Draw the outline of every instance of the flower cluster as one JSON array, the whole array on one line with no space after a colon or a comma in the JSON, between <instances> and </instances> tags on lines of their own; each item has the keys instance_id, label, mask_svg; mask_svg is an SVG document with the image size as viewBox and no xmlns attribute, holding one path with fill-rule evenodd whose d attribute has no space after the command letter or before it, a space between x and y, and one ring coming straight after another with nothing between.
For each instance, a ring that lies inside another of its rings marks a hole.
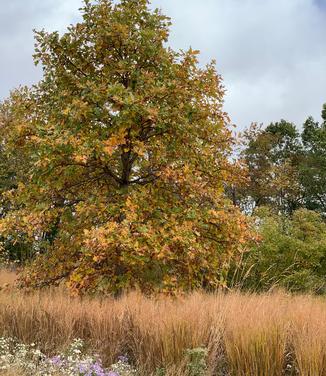
<instances>
[{"instance_id":1,"label":"flower cluster","mask_svg":"<svg viewBox=\"0 0 326 376\"><path fill-rule=\"evenodd\" d=\"M0 370L14 370L27 376L134 376L138 373L128 363L127 357L120 357L116 363L107 368L103 366L99 358L85 354L83 350L84 344L81 339L75 339L66 352L52 357L48 357L36 348L35 344L26 345L17 342L13 339L0 337Z\"/></svg>"}]
</instances>

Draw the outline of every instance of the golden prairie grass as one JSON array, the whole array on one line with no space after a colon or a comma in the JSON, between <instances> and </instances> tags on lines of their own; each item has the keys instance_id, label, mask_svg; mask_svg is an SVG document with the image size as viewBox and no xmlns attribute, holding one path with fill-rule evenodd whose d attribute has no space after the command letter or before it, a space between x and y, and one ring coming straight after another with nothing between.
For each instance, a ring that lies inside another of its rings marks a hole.
<instances>
[{"instance_id":1,"label":"golden prairie grass","mask_svg":"<svg viewBox=\"0 0 326 376\"><path fill-rule=\"evenodd\" d=\"M276 296L248 296L244 299L236 296L229 297L225 313L225 333L224 337L225 341L226 354L229 361L232 375L247 375L276 376L281 375L284 365L284 356L286 352L286 348L288 329L288 324L286 319L287 311L286 297L280 295Z\"/></svg>"},{"instance_id":2,"label":"golden prairie grass","mask_svg":"<svg viewBox=\"0 0 326 376\"><path fill-rule=\"evenodd\" d=\"M15 369L11 370L8 370L0 372L0 375L3 376L24 376L22 371Z\"/></svg>"},{"instance_id":3,"label":"golden prairie grass","mask_svg":"<svg viewBox=\"0 0 326 376\"><path fill-rule=\"evenodd\" d=\"M198 292L190 295L173 298L162 297L148 298L135 292L117 299L105 298L72 298L61 292L48 290L43 292L27 294L19 292L0 292L0 336L15 337L23 343L35 342L45 352L53 354L65 348L75 338L83 338L91 350L99 354L106 364L114 363L119 355L127 354L132 362L147 375L155 374L156 369L165 367L167 376L187 375L185 350L203 347L208 348L207 375L263 376L295 375L294 368L303 376L321 376L326 374L326 299L309 296L299 296L295 297L282 293L267 294L263 295L234 293L212 295Z\"/></svg>"},{"instance_id":4,"label":"golden prairie grass","mask_svg":"<svg viewBox=\"0 0 326 376\"><path fill-rule=\"evenodd\" d=\"M294 298L297 309L296 313L291 315L292 331L292 337L293 345L295 349L297 365L300 375L305 376L321 376L326 375L326 308L325 304L315 304L313 300L300 297Z\"/></svg>"},{"instance_id":5,"label":"golden prairie grass","mask_svg":"<svg viewBox=\"0 0 326 376\"><path fill-rule=\"evenodd\" d=\"M9 287L14 285L17 279L17 274L15 271L11 271L6 269L1 269L0 267L0 288Z\"/></svg>"}]
</instances>

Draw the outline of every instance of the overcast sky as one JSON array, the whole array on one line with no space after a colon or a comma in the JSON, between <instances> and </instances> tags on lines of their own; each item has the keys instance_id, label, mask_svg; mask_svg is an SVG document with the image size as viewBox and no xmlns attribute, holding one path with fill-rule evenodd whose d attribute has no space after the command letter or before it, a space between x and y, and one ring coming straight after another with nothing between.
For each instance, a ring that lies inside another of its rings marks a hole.
<instances>
[{"instance_id":1,"label":"overcast sky","mask_svg":"<svg viewBox=\"0 0 326 376\"><path fill-rule=\"evenodd\" d=\"M326 102L326 0L153 0L153 5L162 8L163 12L171 17L173 22L170 41L172 48L180 49L192 48L201 50L201 64L205 63L212 59L216 59L218 72L222 74L227 91L225 106L233 121L241 130L252 122L267 123L283 118L301 125L307 116L312 115L319 120L322 103ZM8 96L10 90L21 84L30 84L39 80L41 76L40 70L34 67L32 57L34 45L32 29L64 30L65 26L78 20L81 0L9 0L0 5L0 99Z\"/></svg>"}]
</instances>

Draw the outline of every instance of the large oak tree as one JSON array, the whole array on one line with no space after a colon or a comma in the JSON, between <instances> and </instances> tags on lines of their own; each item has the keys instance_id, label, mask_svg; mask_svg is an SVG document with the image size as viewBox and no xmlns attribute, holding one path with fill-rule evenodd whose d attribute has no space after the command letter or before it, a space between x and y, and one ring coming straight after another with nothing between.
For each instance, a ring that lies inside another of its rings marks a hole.
<instances>
[{"instance_id":1,"label":"large oak tree","mask_svg":"<svg viewBox=\"0 0 326 376\"><path fill-rule=\"evenodd\" d=\"M231 135L226 125L228 120L222 108L224 89L212 63L203 68L198 67L197 51L176 52L167 46L170 21L157 10L151 11L147 0L123 0L116 4L109 0L99 0L95 2L85 1L82 11L83 21L69 27L65 34L36 32L35 61L43 66L44 77L35 87L16 91L2 106L1 126L7 148L26 156L31 167L24 180L5 194L13 209L1 221L2 234L24 234L34 241L45 234L46 244L24 275L24 283L39 286L66 280L73 291L100 291L117 292L123 288L139 286L143 290L190 289L200 287L214 288L224 284L230 263L240 256L247 237L247 228L243 217L225 198L223 190L224 183L231 180L234 172L228 158L231 148Z\"/></svg>"}]
</instances>

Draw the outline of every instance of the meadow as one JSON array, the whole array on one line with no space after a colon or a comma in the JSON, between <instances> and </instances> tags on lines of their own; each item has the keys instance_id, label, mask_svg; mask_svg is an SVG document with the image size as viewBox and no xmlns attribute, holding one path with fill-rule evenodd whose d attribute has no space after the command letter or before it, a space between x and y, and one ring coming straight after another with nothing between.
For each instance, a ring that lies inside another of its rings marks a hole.
<instances>
[{"instance_id":1,"label":"meadow","mask_svg":"<svg viewBox=\"0 0 326 376\"><path fill-rule=\"evenodd\" d=\"M0 104L0 376L326 376L326 103L322 107L320 120L309 117L300 125L282 119L265 126L254 123L240 134L223 108L227 89L213 59L204 66L198 49L173 50L169 38L173 21L147 0L83 0L77 22L60 31L35 30L33 62L43 68L41 79L30 87L18 86ZM18 290L15 272L1 269L3 264L24 270ZM213 40L215 33L202 39Z\"/></svg>"},{"instance_id":2,"label":"meadow","mask_svg":"<svg viewBox=\"0 0 326 376\"><path fill-rule=\"evenodd\" d=\"M275 292L268 294L247 294L234 292L211 294L199 292L177 297L160 297L150 298L136 292L117 298L87 298L71 297L62 290L46 290L42 292L23 293L12 288L10 284L15 277L10 273L2 274L2 281L9 278L9 283L0 293L0 336L4 338L14 338L22 344L35 344L44 354L54 355L63 351L78 337L85 342L87 351L98 354L104 365L114 364L120 356L126 357L140 375L196 376L203 375L229 375L272 376L289 375L316 376L326 375L326 298L303 295L292 296L282 292Z\"/></svg>"}]
</instances>

